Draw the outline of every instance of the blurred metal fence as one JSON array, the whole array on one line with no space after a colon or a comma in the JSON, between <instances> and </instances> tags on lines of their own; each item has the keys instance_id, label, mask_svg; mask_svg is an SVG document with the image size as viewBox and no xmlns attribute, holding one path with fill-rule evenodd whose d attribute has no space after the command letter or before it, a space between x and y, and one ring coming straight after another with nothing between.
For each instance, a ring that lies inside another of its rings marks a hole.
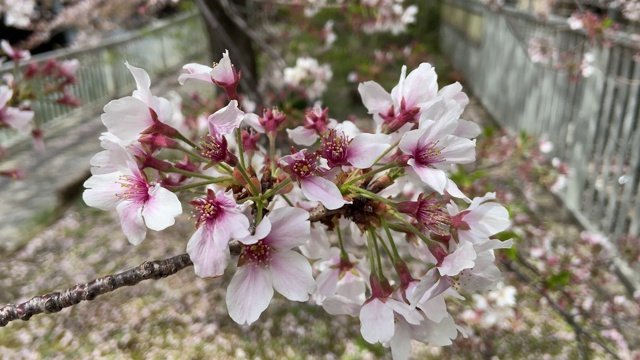
<instances>
[{"instance_id":1,"label":"blurred metal fence","mask_svg":"<svg viewBox=\"0 0 640 360\"><path fill-rule=\"evenodd\" d=\"M161 20L145 28L111 37L97 45L78 49L63 49L33 56L29 62L43 62L52 58L59 60L78 59L81 64L76 74L79 81L71 87L71 93L80 100L80 108L73 108L55 103L35 100L32 104L38 123L47 127L87 109L99 109L112 99L131 92L135 87L135 81L124 64L126 60L132 65L145 69L152 77L174 72L187 62L192 62L207 52L209 44L204 26L198 12L190 12L165 20ZM6 129L0 129L0 145L8 147L25 138L25 136ZM0 76L12 72L12 64L8 63L0 68Z\"/></svg>"},{"instance_id":2,"label":"blurred metal fence","mask_svg":"<svg viewBox=\"0 0 640 360\"><path fill-rule=\"evenodd\" d=\"M441 48L450 58L454 67L464 75L466 84L500 124L513 131L522 131L551 140L554 145L554 154L569 165L572 171L567 188L560 195L566 205L586 227L614 237L624 234L640 235L640 135L639 116L640 94L640 63L633 60L638 50L625 34L619 34L610 47L598 47L594 52L598 69L590 78L571 81L567 72L533 64L527 56L527 39L538 35L551 37L558 47L578 49L576 55L581 56L582 47L578 45L586 40L583 33L575 31L558 31L558 25L567 26L561 18L537 19L535 15L515 8L504 7L497 13L476 0L444 0L442 9Z\"/></svg>"}]
</instances>

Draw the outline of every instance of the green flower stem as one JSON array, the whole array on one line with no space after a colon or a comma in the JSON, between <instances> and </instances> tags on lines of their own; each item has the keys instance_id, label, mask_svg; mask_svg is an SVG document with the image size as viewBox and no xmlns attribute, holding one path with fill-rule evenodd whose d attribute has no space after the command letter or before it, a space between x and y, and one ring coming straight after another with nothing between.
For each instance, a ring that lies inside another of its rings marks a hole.
<instances>
[{"instance_id":1,"label":"green flower stem","mask_svg":"<svg viewBox=\"0 0 640 360\"><path fill-rule=\"evenodd\" d=\"M346 185L346 189L356 192L365 197L368 198L379 201L393 208L396 208L396 203L388 199L378 195L374 193L356 186L350 185Z\"/></svg>"},{"instance_id":2,"label":"green flower stem","mask_svg":"<svg viewBox=\"0 0 640 360\"><path fill-rule=\"evenodd\" d=\"M233 170L227 165L223 163L219 163L215 165L217 167L223 171L228 173L229 174L233 174Z\"/></svg>"},{"instance_id":3,"label":"green flower stem","mask_svg":"<svg viewBox=\"0 0 640 360\"><path fill-rule=\"evenodd\" d=\"M342 235L341 230L339 224L337 224L336 228L335 226L337 236L338 238L339 246L341 254L341 258L347 260L349 259L348 254L345 249Z\"/></svg>"},{"instance_id":4,"label":"green flower stem","mask_svg":"<svg viewBox=\"0 0 640 360\"><path fill-rule=\"evenodd\" d=\"M287 178L276 186L276 187L269 190L263 195L264 199L267 199L274 195L280 190L292 182L291 178Z\"/></svg>"},{"instance_id":5,"label":"green flower stem","mask_svg":"<svg viewBox=\"0 0 640 360\"><path fill-rule=\"evenodd\" d=\"M195 177L210 180L216 182L216 180L221 178L205 175L200 173L192 172L173 167L172 167L167 171L169 172L178 173L187 176ZM224 178L225 180L229 178Z\"/></svg>"},{"instance_id":6,"label":"green flower stem","mask_svg":"<svg viewBox=\"0 0 640 360\"><path fill-rule=\"evenodd\" d=\"M175 138L184 142L196 149L199 149L198 145L194 143L194 142L187 138L179 132L177 132L175 136Z\"/></svg>"},{"instance_id":7,"label":"green flower stem","mask_svg":"<svg viewBox=\"0 0 640 360\"><path fill-rule=\"evenodd\" d=\"M177 186L169 189L174 192L175 192L187 190L199 187L226 181L233 181L233 178L229 177L225 177L227 178L219 178L215 180L212 180L195 183L185 185L181 186Z\"/></svg>"},{"instance_id":8,"label":"green flower stem","mask_svg":"<svg viewBox=\"0 0 640 360\"><path fill-rule=\"evenodd\" d=\"M383 227L388 238L390 243L391 248L393 252L393 256L394 260L396 260L400 259L400 256L397 249L393 238L390 232L389 227L386 221L382 215L381 219Z\"/></svg>"},{"instance_id":9,"label":"green flower stem","mask_svg":"<svg viewBox=\"0 0 640 360\"><path fill-rule=\"evenodd\" d=\"M384 277L382 264L381 262L381 258L379 250L378 244L374 230L370 228L368 231L368 233L372 241L373 247L374 245L375 255L377 260L378 268L378 274L380 278Z\"/></svg>"},{"instance_id":10,"label":"green flower stem","mask_svg":"<svg viewBox=\"0 0 640 360\"><path fill-rule=\"evenodd\" d=\"M241 131L239 127L236 131L236 135L238 146L239 155L240 161L239 166L236 167L250 187L252 191L252 193L256 195L260 193L254 184L250 180L250 178L246 172L246 169L244 157L244 152Z\"/></svg>"},{"instance_id":11,"label":"green flower stem","mask_svg":"<svg viewBox=\"0 0 640 360\"><path fill-rule=\"evenodd\" d=\"M383 171L394 168L399 166L395 163L389 163L379 168L366 173L356 177L346 182L345 185L351 185L355 183L360 180L365 179Z\"/></svg>"},{"instance_id":12,"label":"green flower stem","mask_svg":"<svg viewBox=\"0 0 640 360\"><path fill-rule=\"evenodd\" d=\"M377 276L379 275L378 271L376 267L376 262L373 253L373 248L374 246L372 242L371 236L368 233L367 240L367 244L369 260L370 261L372 274L376 275Z\"/></svg>"},{"instance_id":13,"label":"green flower stem","mask_svg":"<svg viewBox=\"0 0 640 360\"><path fill-rule=\"evenodd\" d=\"M189 149L186 148L180 145L178 145L177 150L181 151L198 159L198 160L207 162L210 160L205 158L198 153Z\"/></svg>"},{"instance_id":14,"label":"green flower stem","mask_svg":"<svg viewBox=\"0 0 640 360\"><path fill-rule=\"evenodd\" d=\"M268 133L269 145L270 168L272 175L275 171L275 157L276 133Z\"/></svg>"},{"instance_id":15,"label":"green flower stem","mask_svg":"<svg viewBox=\"0 0 640 360\"><path fill-rule=\"evenodd\" d=\"M381 235L377 234L374 230L373 233L372 231L373 234L378 240L383 247L387 255L392 261L392 262L395 260L389 248L384 241Z\"/></svg>"},{"instance_id":16,"label":"green flower stem","mask_svg":"<svg viewBox=\"0 0 640 360\"><path fill-rule=\"evenodd\" d=\"M282 194L279 195L286 201L289 206L294 207L294 205L291 201L286 195Z\"/></svg>"},{"instance_id":17,"label":"green flower stem","mask_svg":"<svg viewBox=\"0 0 640 360\"><path fill-rule=\"evenodd\" d=\"M393 216L405 224L405 231L407 230L413 233L417 236L427 245L432 241L429 239L419 230L408 221L402 217L399 213L395 212L392 212Z\"/></svg>"}]
</instances>

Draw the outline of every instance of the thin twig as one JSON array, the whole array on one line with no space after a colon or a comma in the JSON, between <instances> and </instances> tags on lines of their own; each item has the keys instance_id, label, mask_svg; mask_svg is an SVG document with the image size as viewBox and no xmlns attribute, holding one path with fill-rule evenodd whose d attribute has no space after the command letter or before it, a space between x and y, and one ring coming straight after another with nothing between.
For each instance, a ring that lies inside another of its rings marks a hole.
<instances>
[{"instance_id":1,"label":"thin twig","mask_svg":"<svg viewBox=\"0 0 640 360\"><path fill-rule=\"evenodd\" d=\"M112 275L103 276L88 283L77 285L61 292L55 292L34 297L26 302L17 305L9 304L0 308L0 326L4 327L11 321L19 319L27 321L34 315L45 313L55 313L84 301L90 301L99 296L125 286L133 286L145 280L162 278L172 275L185 268L194 265L187 254L182 254L168 259L146 262L126 271Z\"/></svg>"}]
</instances>

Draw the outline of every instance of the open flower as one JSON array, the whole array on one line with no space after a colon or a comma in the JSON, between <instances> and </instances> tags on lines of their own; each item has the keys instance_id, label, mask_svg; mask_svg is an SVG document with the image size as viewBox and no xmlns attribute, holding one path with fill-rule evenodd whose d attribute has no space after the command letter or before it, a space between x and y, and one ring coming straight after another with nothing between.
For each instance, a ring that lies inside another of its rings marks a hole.
<instances>
[{"instance_id":1,"label":"open flower","mask_svg":"<svg viewBox=\"0 0 640 360\"><path fill-rule=\"evenodd\" d=\"M407 132L399 143L399 148L406 154L410 156L408 163L422 181L436 192L443 194L447 188L452 186L452 182L448 179L444 170L450 168L452 164L465 164L475 161L475 141L451 135L458 125L454 118L446 121L437 121L425 120L421 128Z\"/></svg>"},{"instance_id":2,"label":"open flower","mask_svg":"<svg viewBox=\"0 0 640 360\"><path fill-rule=\"evenodd\" d=\"M83 194L83 199L87 205L104 210L111 210L116 209L120 218L122 229L130 242L135 245L139 244L146 236L146 228L161 231L175 223L175 218L182 213L181 203L175 194L156 183L150 183L134 162L127 162L127 167L123 167L118 171L106 174L95 174L84 183L85 190Z\"/></svg>"},{"instance_id":3,"label":"open flower","mask_svg":"<svg viewBox=\"0 0 640 360\"><path fill-rule=\"evenodd\" d=\"M303 193L309 200L321 202L327 209L338 209L348 202L343 199L340 190L336 184L320 176L322 172L318 167L318 156L314 154L308 154L306 149L281 158L281 162L285 167L285 171L289 172L293 179L298 181L301 189Z\"/></svg>"},{"instance_id":4,"label":"open flower","mask_svg":"<svg viewBox=\"0 0 640 360\"><path fill-rule=\"evenodd\" d=\"M229 314L233 320L240 324L250 324L257 320L262 312L267 308L273 296L274 289L290 300L297 301L307 301L315 286L310 264L306 258L291 249L304 244L310 235L310 225L307 211L297 208L281 208L271 211L260 223L256 229L255 234L239 240L244 246L238 262L238 269L228 287L226 299Z\"/></svg>"},{"instance_id":5,"label":"open flower","mask_svg":"<svg viewBox=\"0 0 640 360\"><path fill-rule=\"evenodd\" d=\"M221 276L226 268L230 257L229 242L232 238L243 238L249 235L249 220L243 213L244 209L251 203L247 202L238 206L230 193L226 194L221 191L216 193L209 188L206 196L194 200L189 203L194 206L194 213L197 218L196 225L197 229L190 239L187 246L187 252L194 264L195 272L199 277L214 277Z\"/></svg>"},{"instance_id":6,"label":"open flower","mask_svg":"<svg viewBox=\"0 0 640 360\"><path fill-rule=\"evenodd\" d=\"M33 111L22 110L14 107L7 106L7 104L11 99L13 95L13 91L8 87L3 85L4 86L0 86L0 128L5 127L11 127L23 133L27 133L31 131L32 124L31 121L35 115Z\"/></svg>"}]
</instances>

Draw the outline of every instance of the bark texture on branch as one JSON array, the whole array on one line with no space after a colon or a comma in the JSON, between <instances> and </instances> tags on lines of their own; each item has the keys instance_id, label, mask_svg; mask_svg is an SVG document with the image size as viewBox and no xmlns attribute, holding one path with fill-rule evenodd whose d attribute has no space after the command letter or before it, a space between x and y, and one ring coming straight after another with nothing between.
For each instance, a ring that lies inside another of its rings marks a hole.
<instances>
[{"instance_id":1,"label":"bark texture on branch","mask_svg":"<svg viewBox=\"0 0 640 360\"><path fill-rule=\"evenodd\" d=\"M185 268L194 265L187 254L182 254L168 259L145 262L133 268L123 272L98 278L86 284L80 284L66 290L38 296L20 304L9 304L0 308L0 326L4 327L11 321L19 319L27 321L34 315L45 313L54 313L84 301L92 300L101 295L125 286L132 286L149 279L158 279L172 275Z\"/></svg>"}]
</instances>

